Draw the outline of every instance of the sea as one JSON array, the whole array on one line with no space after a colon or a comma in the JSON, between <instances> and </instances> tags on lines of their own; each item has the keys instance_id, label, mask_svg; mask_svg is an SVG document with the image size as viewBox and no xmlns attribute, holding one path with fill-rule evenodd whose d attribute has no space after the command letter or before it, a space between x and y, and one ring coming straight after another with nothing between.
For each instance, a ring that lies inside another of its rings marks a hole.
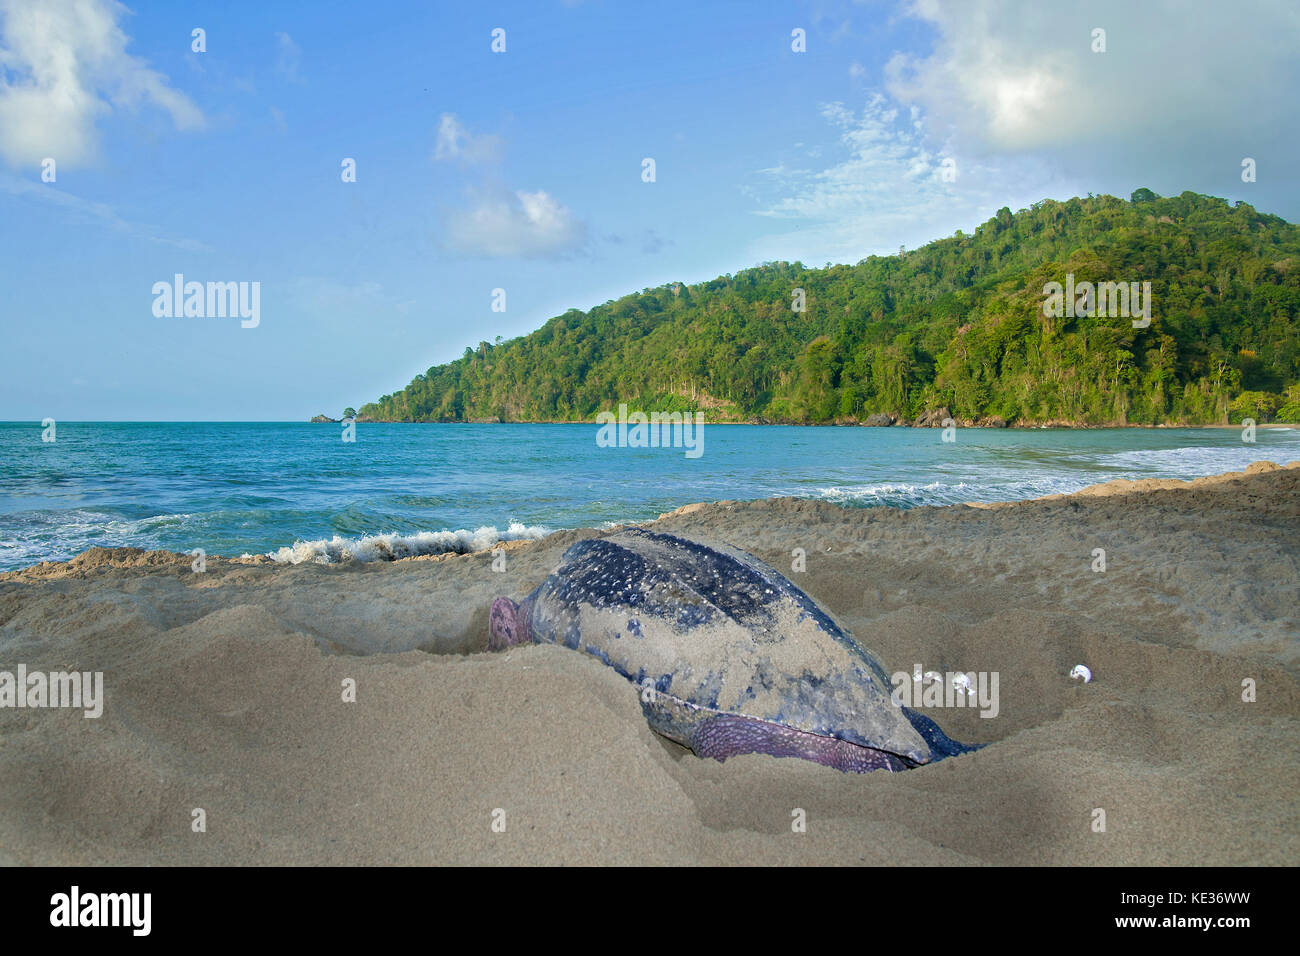
<instances>
[{"instance_id":1,"label":"sea","mask_svg":"<svg viewBox=\"0 0 1300 956\"><path fill-rule=\"evenodd\" d=\"M911 507L1029 499L1119 478L1190 478L1242 469L1252 461L1300 461L1300 428L1260 428L1248 443L1240 429L955 429L945 442L942 429L704 425L698 457L681 447L601 447L596 424L357 424L351 436L341 424L275 423L59 423L52 429L35 422L0 423L0 571L70 558L92 547L133 547L233 557L260 553L285 563L389 560L410 555L483 549L502 539L536 538L560 529L646 521L691 502L791 496L828 501L846 508Z\"/></svg>"}]
</instances>

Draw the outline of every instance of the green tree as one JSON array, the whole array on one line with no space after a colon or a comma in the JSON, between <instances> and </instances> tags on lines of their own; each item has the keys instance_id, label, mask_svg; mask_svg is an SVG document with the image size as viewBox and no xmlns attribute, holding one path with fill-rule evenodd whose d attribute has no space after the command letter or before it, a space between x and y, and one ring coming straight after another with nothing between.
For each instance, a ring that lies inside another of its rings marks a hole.
<instances>
[{"instance_id":1,"label":"green tree","mask_svg":"<svg viewBox=\"0 0 1300 956\"><path fill-rule=\"evenodd\" d=\"M1110 195L1041 202L1013 214L1007 206L969 235L953 235L898 256L871 256L855 264L810 269L797 262L773 262L690 286L675 283L623 296L586 311L572 309L527 336L468 347L460 359L428 368L402 390L361 407L360 414L377 420L454 421L490 415L509 420L587 420L621 402L646 410L706 410L709 419L820 422L881 411L910 415L946 404L959 418L989 416L1102 424L1127 421L1189 423L1225 422L1243 391L1279 398L1300 384L1300 229L1248 205L1187 192L1169 198L1138 188L1127 202ZM1134 330L1127 319L1044 315L1044 285L1071 273L1078 282L1150 281L1154 305L1150 326ZM791 293L804 289L809 311L792 313ZM1287 402L1250 398L1252 409L1289 407Z\"/></svg>"}]
</instances>

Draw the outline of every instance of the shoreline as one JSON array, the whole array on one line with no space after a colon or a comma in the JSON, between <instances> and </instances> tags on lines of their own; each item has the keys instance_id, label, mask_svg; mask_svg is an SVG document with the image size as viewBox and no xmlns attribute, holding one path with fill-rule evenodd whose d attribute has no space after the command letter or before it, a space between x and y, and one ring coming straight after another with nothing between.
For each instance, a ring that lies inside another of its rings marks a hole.
<instances>
[{"instance_id":1,"label":"shoreline","mask_svg":"<svg viewBox=\"0 0 1300 956\"><path fill-rule=\"evenodd\" d=\"M487 547L407 555L385 558L293 562L276 560L267 552L234 556L206 553L204 559L245 565L252 564L287 568L309 563L329 567L340 567L354 564L382 566L412 561L434 561L459 556L490 554L494 548L509 549L518 545L545 542L557 536L589 531L596 535L606 535L626 527L647 527L663 520L717 506L731 506L769 502L813 502L848 511L870 511L878 509L909 511L918 508L963 508L990 509L1011 508L1035 502L1168 490L1200 488L1277 470L1300 469L1300 459L1281 464L1266 460L1259 460L1248 465L1245 469L1184 479L1145 478L1139 479L1120 478L1085 486L1075 491L1014 500L989 502L969 501L901 508L891 505L875 505L870 508L850 507L824 499L789 496L755 499L725 499L689 503L640 521L624 521L601 528L589 527L558 528L541 537L501 538ZM0 572L0 582L31 572L85 562L88 556L109 553L116 555L139 555L148 559L159 556L189 564L192 559L191 553L126 546L107 547L95 546L64 560L44 560L22 567ZM348 540L359 541L384 537L383 532L372 535L360 535ZM276 550L293 549L292 544Z\"/></svg>"},{"instance_id":2,"label":"shoreline","mask_svg":"<svg viewBox=\"0 0 1300 956\"><path fill-rule=\"evenodd\" d=\"M981 424L973 420L955 420L956 427L986 429L994 431L1016 430L1020 431L1057 430L1182 429L1190 430L1207 429L1241 430L1241 424L1221 423L1204 424L1140 423L1105 423L1101 424L1067 423L1056 421L1041 423L1009 423L1002 425ZM724 425L817 428L940 428L940 425L924 425L901 420L884 426L862 421L824 422L716 421L705 421L701 424L711 426ZM357 418L356 424L464 425L587 425L598 428L597 422L582 420L492 421L487 420L430 422ZM1287 429L1300 428L1300 423L1271 422L1255 424L1257 429ZM325 422L308 420L289 423L304 424L340 424L341 420L329 420Z\"/></svg>"}]
</instances>

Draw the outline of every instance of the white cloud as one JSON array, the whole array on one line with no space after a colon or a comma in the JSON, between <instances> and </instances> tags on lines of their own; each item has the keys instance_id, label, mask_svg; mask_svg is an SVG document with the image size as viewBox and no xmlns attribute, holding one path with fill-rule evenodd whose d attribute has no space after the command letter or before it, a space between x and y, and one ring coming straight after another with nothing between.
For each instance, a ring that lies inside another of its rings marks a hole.
<instances>
[{"instance_id":1,"label":"white cloud","mask_svg":"<svg viewBox=\"0 0 1300 956\"><path fill-rule=\"evenodd\" d=\"M40 3L0 0L0 154L13 165L35 164L45 157L54 157L61 166L73 166L93 160L97 149L96 121L117 108L137 109L147 101L167 112L178 129L200 128L204 121L201 111L184 95L169 86L168 79L125 51L129 39L118 26L119 18L130 11L114 0L46 0Z\"/></svg>"},{"instance_id":2,"label":"white cloud","mask_svg":"<svg viewBox=\"0 0 1300 956\"><path fill-rule=\"evenodd\" d=\"M1087 5L1020 0L989 0L979 3L913 0L908 12L932 25L937 34L932 55L925 58L896 54L887 66L888 90L898 100L923 107L932 129L955 132L965 148L998 151L1042 150L1055 152L1078 168L1088 169L1110 156L1129 171L1158 154L1166 168L1188 172L1197 159L1212 153L1215 166L1225 164L1219 148L1245 151L1284 135L1292 146L1298 112L1293 91L1300 76L1300 6L1292 0L1238 0L1231 4L1186 0L1092 0ZM1093 51L1093 30L1104 29L1106 52Z\"/></svg>"},{"instance_id":3,"label":"white cloud","mask_svg":"<svg viewBox=\"0 0 1300 956\"><path fill-rule=\"evenodd\" d=\"M1014 209L1042 197L1046 177L1033 165L1004 160L1000 171L978 163L958 162L956 181L944 183L941 164L948 150L927 145L927 127L918 109L903 109L879 93L870 96L860 114L837 102L821 106L822 116L836 129L841 159L824 168L805 168L802 164L815 157L812 150L803 150L797 166L784 163L760 171L758 185L745 190L761 204L756 214L792 224L792 229L762 238L749 250L756 258L794 260L816 265L826 261L857 261L867 255L896 252L900 243L912 247L952 233L955 222L969 228L1008 202ZM1018 182L1014 194L995 193L989 186L995 175Z\"/></svg>"},{"instance_id":4,"label":"white cloud","mask_svg":"<svg viewBox=\"0 0 1300 956\"><path fill-rule=\"evenodd\" d=\"M278 47L275 68L292 83L302 83L299 73L301 58L301 49L287 33L277 31L276 36Z\"/></svg>"},{"instance_id":5,"label":"white cloud","mask_svg":"<svg viewBox=\"0 0 1300 956\"><path fill-rule=\"evenodd\" d=\"M492 257L557 258L577 252L587 244L587 226L559 201L545 191L511 190L488 174L479 188L471 190L469 207L450 211L446 217L447 247L462 253ZM434 161L454 161L464 166L482 166L496 163L501 159L504 145L500 137L487 134L472 134L454 113L443 113L440 118L433 155Z\"/></svg>"},{"instance_id":6,"label":"white cloud","mask_svg":"<svg viewBox=\"0 0 1300 956\"><path fill-rule=\"evenodd\" d=\"M796 148L758 175L747 192L760 203L759 214L791 228L759 240L749 251L759 258L846 261L917 245L982 222L1003 204L1015 210L1043 198L1109 192L1124 197L1141 185L1169 195L1188 189L1231 198L1247 198L1259 208L1293 218L1300 213L1300 190L1288 174L1300 149L1300 57L1300 7L1291 0L1244 0L1228 6L1197 0L1091 0L1086 6L1025 0L911 0L905 11L933 27L932 53L923 56L895 54L886 66L885 94L871 97L860 115L838 103L821 107L839 142L824 161ZM1274 173L1243 189L1239 176L1241 158L1250 155ZM957 181L943 183L940 164L946 156L956 160ZM1093 31L1105 29L1106 53L1093 52Z\"/></svg>"},{"instance_id":7,"label":"white cloud","mask_svg":"<svg viewBox=\"0 0 1300 956\"><path fill-rule=\"evenodd\" d=\"M501 189L482 194L470 209L453 212L448 219L449 246L463 253L494 257L555 258L575 252L586 244L587 226L568 209L544 191L512 191Z\"/></svg>"},{"instance_id":8,"label":"white cloud","mask_svg":"<svg viewBox=\"0 0 1300 956\"><path fill-rule=\"evenodd\" d=\"M501 138L489 134L475 135L470 133L455 114L443 113L440 118L435 142L434 159L439 161L454 160L468 165L495 161L500 158L502 147Z\"/></svg>"}]
</instances>

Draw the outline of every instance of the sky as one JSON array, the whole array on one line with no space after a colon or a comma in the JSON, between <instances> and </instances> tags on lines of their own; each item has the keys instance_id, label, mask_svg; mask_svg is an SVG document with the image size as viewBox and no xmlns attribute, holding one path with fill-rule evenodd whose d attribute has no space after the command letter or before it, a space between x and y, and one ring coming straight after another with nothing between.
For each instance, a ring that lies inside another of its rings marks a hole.
<instances>
[{"instance_id":1,"label":"sky","mask_svg":"<svg viewBox=\"0 0 1300 956\"><path fill-rule=\"evenodd\" d=\"M1000 209L1091 193L1206 192L1296 221L1300 216L1300 5L1291 0L1042 2L1038 0L731 2L533 0L529 2L193 3L98 0L0 0L0 420L299 420L373 400L482 341L524 335L555 315L670 282L700 282L771 260L850 263L972 229ZM159 286L187 282L258 283L256 325L237 316L161 315ZM1254 160L1255 181L1242 181L1244 160Z\"/></svg>"}]
</instances>

